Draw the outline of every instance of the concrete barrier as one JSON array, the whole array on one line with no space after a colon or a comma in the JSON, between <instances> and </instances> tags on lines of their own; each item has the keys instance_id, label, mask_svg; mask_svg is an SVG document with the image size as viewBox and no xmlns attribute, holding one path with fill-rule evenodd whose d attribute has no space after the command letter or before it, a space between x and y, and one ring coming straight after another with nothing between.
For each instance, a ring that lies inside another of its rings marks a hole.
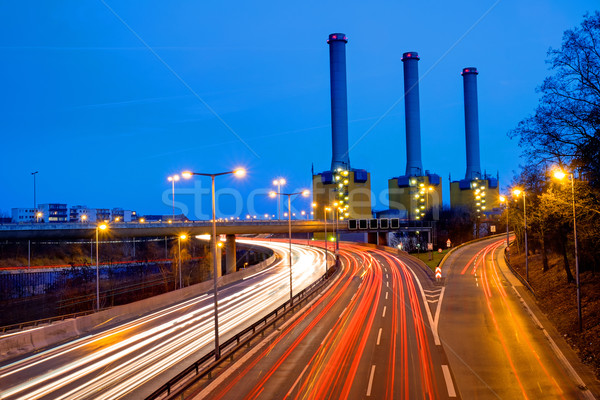
<instances>
[{"instance_id":1,"label":"concrete barrier","mask_svg":"<svg viewBox=\"0 0 600 400\"><path fill-rule=\"evenodd\" d=\"M92 333L97 330L115 325L192 298L199 295L212 291L214 282L211 280L135 302L118 306L95 313L68 320L61 321L47 326L28 329L22 332L9 333L4 337L0 337L0 362L37 350L62 343L84 335ZM218 287L228 285L264 270L278 261L279 257L275 254L268 259L248 268L219 278L217 283Z\"/></svg>"}]
</instances>

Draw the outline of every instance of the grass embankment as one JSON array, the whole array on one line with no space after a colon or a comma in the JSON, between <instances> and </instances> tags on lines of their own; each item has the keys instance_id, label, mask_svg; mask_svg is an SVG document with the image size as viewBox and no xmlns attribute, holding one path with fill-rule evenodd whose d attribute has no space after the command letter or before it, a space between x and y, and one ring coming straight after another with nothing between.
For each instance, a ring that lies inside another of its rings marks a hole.
<instances>
[{"instance_id":1,"label":"grass embankment","mask_svg":"<svg viewBox=\"0 0 600 400\"><path fill-rule=\"evenodd\" d=\"M430 252L422 253L411 253L411 255L418 258L422 261L433 271L435 271L435 269L439 264L443 258L448 252L451 249L444 249L441 253L436 250L431 252L431 261L430 258Z\"/></svg>"}]
</instances>

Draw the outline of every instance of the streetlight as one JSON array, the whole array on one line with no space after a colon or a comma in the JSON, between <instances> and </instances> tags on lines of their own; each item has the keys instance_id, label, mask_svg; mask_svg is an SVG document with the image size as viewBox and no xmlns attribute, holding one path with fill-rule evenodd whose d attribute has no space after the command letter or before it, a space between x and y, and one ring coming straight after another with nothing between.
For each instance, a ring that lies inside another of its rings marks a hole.
<instances>
[{"instance_id":1,"label":"streetlight","mask_svg":"<svg viewBox=\"0 0 600 400\"><path fill-rule=\"evenodd\" d=\"M341 219L339 215L339 209L340 205L338 202L334 202L335 214L336 221L335 228L335 238L336 244L335 248L336 262L336 267L337 267L339 255L339 232L338 221Z\"/></svg>"},{"instance_id":2,"label":"streetlight","mask_svg":"<svg viewBox=\"0 0 600 400\"><path fill-rule=\"evenodd\" d=\"M87 215L83 214L80 218L82 223L84 223L87 219Z\"/></svg>"},{"instance_id":3,"label":"streetlight","mask_svg":"<svg viewBox=\"0 0 600 400\"><path fill-rule=\"evenodd\" d=\"M582 312L581 307L580 284L578 253L577 235L576 220L575 197L574 182L574 177L573 172L567 173L559 169L556 169L553 174L554 178L561 181L568 176L571 182L572 196L573 221L574 227L574 247L575 255L576 277L577 308L578 320L579 331L582 331Z\"/></svg>"},{"instance_id":4,"label":"streetlight","mask_svg":"<svg viewBox=\"0 0 600 400\"><path fill-rule=\"evenodd\" d=\"M285 179L283 178L279 178L274 180L273 181L273 185L278 187L277 188L277 192L281 192L281 186L283 186L287 183ZM278 217L279 221L281 218L281 197L278 197L277 201Z\"/></svg>"},{"instance_id":5,"label":"streetlight","mask_svg":"<svg viewBox=\"0 0 600 400\"><path fill-rule=\"evenodd\" d=\"M103 231L107 229L107 225L105 224L101 224L96 226L96 261L96 310L99 311L100 302L99 291L99 240L98 235L99 237L99 231L101 230Z\"/></svg>"},{"instance_id":6,"label":"streetlight","mask_svg":"<svg viewBox=\"0 0 600 400\"><path fill-rule=\"evenodd\" d=\"M36 222L39 223L39 219L43 216L43 213L38 211L36 214Z\"/></svg>"},{"instance_id":7,"label":"streetlight","mask_svg":"<svg viewBox=\"0 0 600 400\"><path fill-rule=\"evenodd\" d=\"M216 227L215 204L215 177L224 175L233 174L240 178L246 175L246 171L242 167L231 171L213 174L201 173L186 171L182 172L183 178L188 179L195 175L200 176L207 176L211 177L212 210L212 228L211 243L213 258L213 278L214 300L215 332L215 357L218 361L220 357L218 327L218 314L217 279L218 272L217 269L217 248Z\"/></svg>"},{"instance_id":8,"label":"streetlight","mask_svg":"<svg viewBox=\"0 0 600 400\"><path fill-rule=\"evenodd\" d=\"M175 218L175 190L174 186L176 181L179 181L180 177L176 174L168 177L168 181L172 183L172 215L173 221Z\"/></svg>"},{"instance_id":9,"label":"streetlight","mask_svg":"<svg viewBox=\"0 0 600 400\"><path fill-rule=\"evenodd\" d=\"M509 246L509 202L508 202L506 197L501 195L499 198L500 202L505 204L507 214L506 229L507 234L506 239L506 243L507 249Z\"/></svg>"},{"instance_id":10,"label":"streetlight","mask_svg":"<svg viewBox=\"0 0 600 400\"><path fill-rule=\"evenodd\" d=\"M33 175L33 206L34 210L37 210L36 195L36 176L39 172L40 171L36 171L31 173L32 177Z\"/></svg>"},{"instance_id":11,"label":"streetlight","mask_svg":"<svg viewBox=\"0 0 600 400\"><path fill-rule=\"evenodd\" d=\"M182 276L181 249L181 240L186 240L188 235L182 234L178 236L178 251L179 255L178 260L179 280L179 287L181 290L182 286Z\"/></svg>"},{"instance_id":12,"label":"streetlight","mask_svg":"<svg viewBox=\"0 0 600 400\"><path fill-rule=\"evenodd\" d=\"M288 197L288 221L289 243L289 267L290 275L290 306L294 307L293 306L292 276L292 251L291 244L292 246L291 225L291 196L300 195L304 197L308 197L310 193L309 190L303 190L302 192L286 193L272 191L268 194L272 198L279 196L284 195Z\"/></svg>"},{"instance_id":13,"label":"streetlight","mask_svg":"<svg viewBox=\"0 0 600 400\"><path fill-rule=\"evenodd\" d=\"M526 205L526 193L518 188L513 190L513 194L517 197L519 197L519 195L523 194L524 219L525 243L525 254L526 274L526 280L529 284L528 275L528 249L527 230L527 226Z\"/></svg>"}]
</instances>

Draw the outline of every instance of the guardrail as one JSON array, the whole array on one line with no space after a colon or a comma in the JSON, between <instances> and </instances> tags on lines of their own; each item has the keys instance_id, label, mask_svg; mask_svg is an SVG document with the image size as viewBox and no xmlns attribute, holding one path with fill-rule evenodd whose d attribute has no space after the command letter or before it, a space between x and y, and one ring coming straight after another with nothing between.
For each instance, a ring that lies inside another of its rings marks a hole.
<instances>
[{"instance_id":1,"label":"guardrail","mask_svg":"<svg viewBox=\"0 0 600 400\"><path fill-rule=\"evenodd\" d=\"M31 327L35 327L39 325L45 324L49 324L54 322L82 316L91 314L97 311L93 310L88 310L80 312L68 314L36 320L23 322L21 323L8 325L0 327L0 333L5 333L9 331L16 330L20 330L24 328Z\"/></svg>"},{"instance_id":2,"label":"guardrail","mask_svg":"<svg viewBox=\"0 0 600 400\"><path fill-rule=\"evenodd\" d=\"M505 248L504 251L504 258L505 262L509 268L515 276L533 295L535 297L537 297L535 292L534 290L527 281L511 264L507 255L507 249L509 248Z\"/></svg>"},{"instance_id":3,"label":"guardrail","mask_svg":"<svg viewBox=\"0 0 600 400\"><path fill-rule=\"evenodd\" d=\"M318 291L325 282L338 270L334 263L334 266L329 268L327 273L325 274L306 288L293 296L293 306L290 306L290 299L252 325L244 329L231 338L219 345L221 356L218 360L215 360L215 350L213 350L196 361L148 396L145 400L153 400L158 398L163 395L171 396L173 398L183 394L188 389L196 382L209 374L223 362L233 355L253 339L282 318L287 313L295 308L305 301ZM186 383L182 382L185 378L190 378ZM176 388L176 392L170 393L174 388Z\"/></svg>"}]
</instances>

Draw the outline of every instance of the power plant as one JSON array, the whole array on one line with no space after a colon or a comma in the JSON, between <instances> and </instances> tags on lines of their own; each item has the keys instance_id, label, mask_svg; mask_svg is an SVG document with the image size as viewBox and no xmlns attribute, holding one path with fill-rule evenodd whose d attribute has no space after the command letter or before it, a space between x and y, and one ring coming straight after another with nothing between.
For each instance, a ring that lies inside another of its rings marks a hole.
<instances>
[{"instance_id":1,"label":"power plant","mask_svg":"<svg viewBox=\"0 0 600 400\"><path fill-rule=\"evenodd\" d=\"M331 33L328 39L330 62L331 115L332 133L332 156L330 169L316 174L312 172L314 219L372 219L370 174L365 170L351 167L349 154L346 65L346 46L348 39L344 33ZM388 179L389 201L389 211L383 211L382 214L394 215L401 220L417 222L439 219L439 211L442 205L442 181L439 175L423 168L421 156L421 137L418 63L420 59L417 52L411 51L402 54L405 113L406 155L406 166L404 174ZM466 159L466 178L450 183L451 208L470 212L479 222L481 217L492 212L499 204L499 192L498 179L482 174L480 160L477 85L477 69L473 67L463 68Z\"/></svg>"},{"instance_id":2,"label":"power plant","mask_svg":"<svg viewBox=\"0 0 600 400\"><path fill-rule=\"evenodd\" d=\"M466 154L466 170L465 179L450 183L451 207L455 209L461 208L475 213L477 218L499 206L499 188L497 179L481 173L480 160L479 137L478 108L477 81L478 70L474 67L467 67L462 70L464 93L465 132Z\"/></svg>"},{"instance_id":3,"label":"power plant","mask_svg":"<svg viewBox=\"0 0 600 400\"><path fill-rule=\"evenodd\" d=\"M419 57L417 52L405 52L402 57L404 76L405 122L406 132L406 148L407 160L405 174L388 180L389 196L389 207L400 211L400 217L410 220L422 220L430 211L433 218L437 219L438 213L442 198L442 185L440 176L423 169L421 158L421 143L418 66Z\"/></svg>"},{"instance_id":4,"label":"power plant","mask_svg":"<svg viewBox=\"0 0 600 400\"><path fill-rule=\"evenodd\" d=\"M331 33L328 39L330 59L331 113L332 129L332 154L331 169L312 176L313 188L313 201L316 205L314 212L316 219L329 219L336 218L340 220L351 219L371 218L371 190L370 175L365 169L355 169L350 166L348 140L347 90L346 75L346 61L345 46L348 41L346 35L342 33ZM325 207L334 205L338 204L331 212L325 215Z\"/></svg>"}]
</instances>

